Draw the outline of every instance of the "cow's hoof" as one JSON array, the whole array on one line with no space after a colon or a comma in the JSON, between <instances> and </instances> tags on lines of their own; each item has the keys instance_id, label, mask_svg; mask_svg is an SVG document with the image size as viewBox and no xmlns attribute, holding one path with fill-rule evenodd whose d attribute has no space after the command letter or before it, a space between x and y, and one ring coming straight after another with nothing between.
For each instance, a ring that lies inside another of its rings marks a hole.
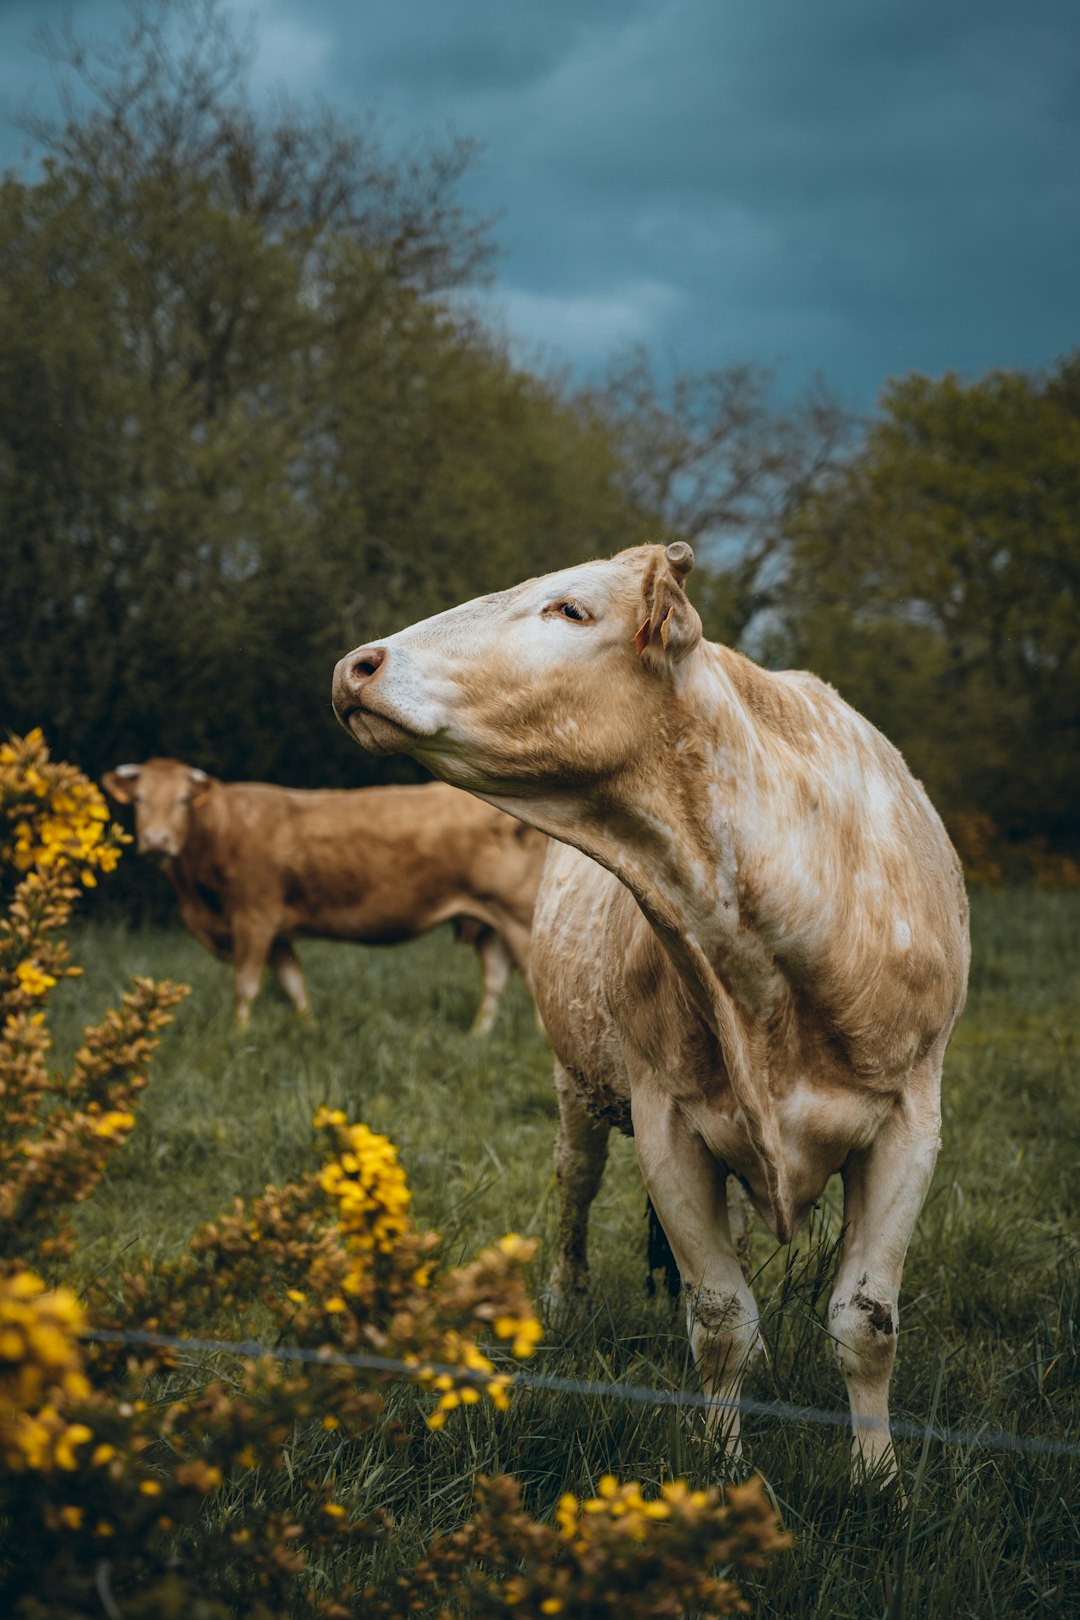
<instances>
[{"instance_id":1,"label":"cow's hoof","mask_svg":"<svg viewBox=\"0 0 1080 1620\"><path fill-rule=\"evenodd\" d=\"M550 1326L558 1327L570 1324L581 1317L590 1307L590 1293L587 1279L576 1279L569 1283L552 1277L548 1284L540 1290L538 1301L544 1321Z\"/></svg>"},{"instance_id":2,"label":"cow's hoof","mask_svg":"<svg viewBox=\"0 0 1080 1620\"><path fill-rule=\"evenodd\" d=\"M852 1446L850 1484L852 1493L875 1505L875 1511L906 1513L910 1506L892 1444L875 1457L866 1457L855 1440Z\"/></svg>"}]
</instances>

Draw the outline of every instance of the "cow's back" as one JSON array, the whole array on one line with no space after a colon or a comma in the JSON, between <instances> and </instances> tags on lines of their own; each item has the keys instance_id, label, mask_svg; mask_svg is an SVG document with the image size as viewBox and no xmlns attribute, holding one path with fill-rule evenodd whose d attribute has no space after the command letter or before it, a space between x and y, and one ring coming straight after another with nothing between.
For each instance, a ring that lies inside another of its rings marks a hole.
<instances>
[{"instance_id":1,"label":"cow's back","mask_svg":"<svg viewBox=\"0 0 1080 1620\"><path fill-rule=\"evenodd\" d=\"M783 706L781 726L763 716L760 733L768 815L744 818L755 830L740 851L740 907L801 1002L802 1016L820 1023L823 1037L842 1041L853 1067L866 1079L875 1074L891 1086L927 1048L948 1037L963 1006L970 952L966 896L959 862L935 808L896 748L827 684L802 671L771 675L754 669L755 685L765 685Z\"/></svg>"},{"instance_id":2,"label":"cow's back","mask_svg":"<svg viewBox=\"0 0 1080 1620\"><path fill-rule=\"evenodd\" d=\"M462 911L486 887L502 896L520 891L522 914L528 920L539 862L536 845L523 842L516 822L469 795L440 783L347 790L292 790L259 783L222 784L204 834L215 866L224 876L231 908L276 909L282 932L389 942L410 937Z\"/></svg>"}]
</instances>

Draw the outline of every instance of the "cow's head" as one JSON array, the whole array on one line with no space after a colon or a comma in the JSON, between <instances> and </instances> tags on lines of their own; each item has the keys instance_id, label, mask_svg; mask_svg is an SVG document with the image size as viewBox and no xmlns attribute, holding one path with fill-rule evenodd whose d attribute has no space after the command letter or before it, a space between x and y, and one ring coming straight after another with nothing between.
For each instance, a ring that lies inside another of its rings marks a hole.
<instances>
[{"instance_id":1,"label":"cow's head","mask_svg":"<svg viewBox=\"0 0 1080 1620\"><path fill-rule=\"evenodd\" d=\"M102 777L102 785L109 796L119 803L134 804L137 849L141 853L163 860L176 858L181 852L188 837L192 805L207 792L212 780L204 771L170 759L153 759L141 764L122 764Z\"/></svg>"},{"instance_id":2,"label":"cow's head","mask_svg":"<svg viewBox=\"0 0 1080 1620\"><path fill-rule=\"evenodd\" d=\"M334 670L333 701L337 716L363 746L376 753L408 752L454 784L493 796L596 785L628 766L649 727L662 725L685 661L701 640L701 624L682 587L694 561L690 546L679 543L644 546L528 581L504 592L474 600L348 654Z\"/></svg>"}]
</instances>

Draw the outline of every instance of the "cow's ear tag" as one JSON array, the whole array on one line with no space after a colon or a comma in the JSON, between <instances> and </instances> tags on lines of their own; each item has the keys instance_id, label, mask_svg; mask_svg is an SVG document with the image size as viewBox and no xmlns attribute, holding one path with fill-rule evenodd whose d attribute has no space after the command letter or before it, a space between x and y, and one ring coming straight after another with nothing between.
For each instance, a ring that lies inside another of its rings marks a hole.
<instances>
[{"instance_id":1,"label":"cow's ear tag","mask_svg":"<svg viewBox=\"0 0 1080 1620\"><path fill-rule=\"evenodd\" d=\"M643 655L650 639L651 620L648 616L638 629L635 635L635 645L639 656Z\"/></svg>"},{"instance_id":2,"label":"cow's ear tag","mask_svg":"<svg viewBox=\"0 0 1080 1620\"><path fill-rule=\"evenodd\" d=\"M199 808L205 802L209 795L209 784L191 800L191 808Z\"/></svg>"}]
</instances>

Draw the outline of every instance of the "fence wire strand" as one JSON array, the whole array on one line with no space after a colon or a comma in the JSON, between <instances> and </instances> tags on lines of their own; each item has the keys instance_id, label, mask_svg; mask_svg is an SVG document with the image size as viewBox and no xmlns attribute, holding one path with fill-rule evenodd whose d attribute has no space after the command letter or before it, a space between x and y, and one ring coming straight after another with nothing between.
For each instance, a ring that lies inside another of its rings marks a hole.
<instances>
[{"instance_id":1,"label":"fence wire strand","mask_svg":"<svg viewBox=\"0 0 1080 1620\"><path fill-rule=\"evenodd\" d=\"M710 1397L697 1392L665 1390L635 1384L583 1380L527 1371L479 1372L429 1360L418 1364L380 1355L211 1338L170 1336L142 1330L85 1329L80 1337L89 1342L202 1353L227 1354L243 1359L265 1358L324 1367L341 1367L391 1375L417 1383L423 1377L449 1375L459 1384L482 1388L496 1377L509 1377L511 1388L616 1400L655 1407L729 1412L851 1431L851 1412L808 1407L788 1402ZM863 1419L859 1429L890 1430L895 1438L934 1442L948 1446L1053 1457L1080 1457L1080 1441L1050 1436L1012 1434L1003 1430L962 1428L892 1419L889 1424L873 1419Z\"/></svg>"}]
</instances>

